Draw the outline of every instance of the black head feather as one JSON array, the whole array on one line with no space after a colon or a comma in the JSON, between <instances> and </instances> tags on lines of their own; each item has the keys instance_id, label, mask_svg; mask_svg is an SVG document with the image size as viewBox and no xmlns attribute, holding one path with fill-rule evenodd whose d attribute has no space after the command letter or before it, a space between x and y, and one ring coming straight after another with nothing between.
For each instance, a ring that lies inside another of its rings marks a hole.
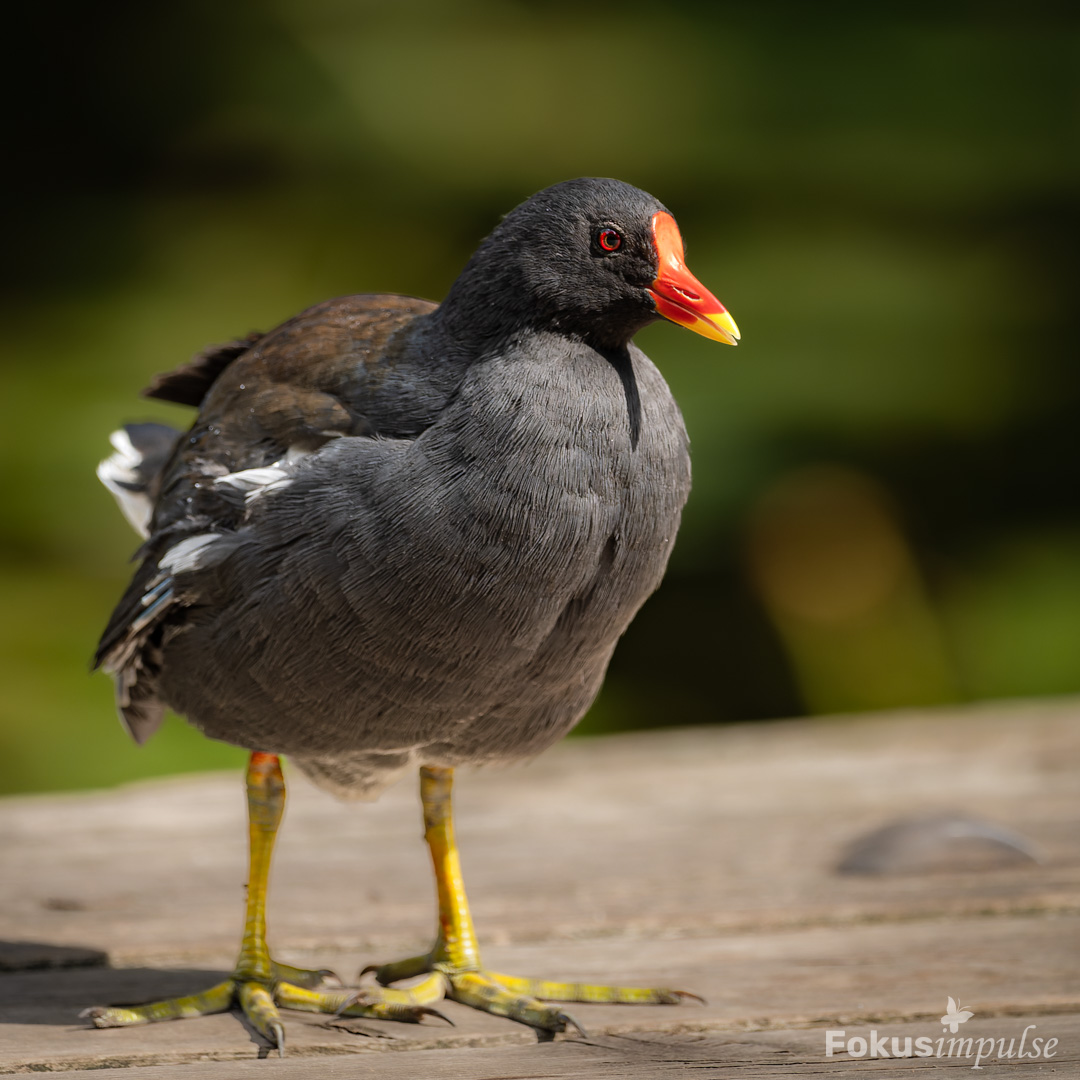
<instances>
[{"instance_id":1,"label":"black head feather","mask_svg":"<svg viewBox=\"0 0 1080 1080\"><path fill-rule=\"evenodd\" d=\"M444 327L458 339L493 344L524 329L553 330L605 348L625 345L637 331L658 317L646 289L657 274L657 257L651 227L654 214L667 209L652 196L628 184L612 179L582 178L561 183L541 191L510 212L480 246L451 289L437 316Z\"/></svg>"}]
</instances>

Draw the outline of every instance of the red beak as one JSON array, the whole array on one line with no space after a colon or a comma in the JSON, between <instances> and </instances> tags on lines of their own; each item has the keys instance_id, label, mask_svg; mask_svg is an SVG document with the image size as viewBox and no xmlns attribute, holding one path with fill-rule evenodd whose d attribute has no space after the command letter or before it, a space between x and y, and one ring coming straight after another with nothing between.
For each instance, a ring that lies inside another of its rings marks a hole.
<instances>
[{"instance_id":1,"label":"red beak","mask_svg":"<svg viewBox=\"0 0 1080 1080\"><path fill-rule=\"evenodd\" d=\"M658 260L658 273L649 290L659 315L709 338L736 346L740 336L737 325L719 300L701 284L687 268L684 261L684 245L676 222L668 212L660 211L653 215L652 229Z\"/></svg>"}]
</instances>

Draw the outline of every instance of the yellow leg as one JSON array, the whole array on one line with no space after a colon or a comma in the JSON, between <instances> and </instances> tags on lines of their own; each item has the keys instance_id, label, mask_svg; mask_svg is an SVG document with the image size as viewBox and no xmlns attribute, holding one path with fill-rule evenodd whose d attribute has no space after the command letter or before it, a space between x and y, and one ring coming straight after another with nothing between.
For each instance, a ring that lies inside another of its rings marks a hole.
<instances>
[{"instance_id":1,"label":"yellow leg","mask_svg":"<svg viewBox=\"0 0 1080 1080\"><path fill-rule=\"evenodd\" d=\"M429 989L364 991L359 995L347 990L321 991L316 988L331 980L340 983L331 971L309 971L273 962L266 944L266 895L273 848L285 805L285 785L277 755L252 753L247 772L250 864L244 930L237 962L230 978L201 993L137 1006L92 1007L81 1014L99 1028L134 1025L224 1012L238 1004L253 1027L276 1047L280 1056L284 1054L284 1032L277 1006L301 1010L419 1022L426 1015L441 1016L426 1004L441 997L442 978L436 979L440 993L432 997Z\"/></svg>"},{"instance_id":2,"label":"yellow leg","mask_svg":"<svg viewBox=\"0 0 1080 1080\"><path fill-rule=\"evenodd\" d=\"M273 979L273 966L266 943L266 902L269 873L275 840L284 812L286 792L279 759L274 755L252 753L247 774L247 798L249 822L249 871L244 929L234 975L240 983L270 984Z\"/></svg>"},{"instance_id":3,"label":"yellow leg","mask_svg":"<svg viewBox=\"0 0 1080 1080\"><path fill-rule=\"evenodd\" d=\"M432 858L438 894L439 924L437 940L428 954L364 970L375 972L376 980L383 985L428 972L442 972L448 982L446 996L467 1005L531 1025L546 1038L571 1026L582 1032L581 1026L564 1011L545 1005L543 1001L642 1004L676 1004L688 999L702 1000L689 992L658 988L637 988L534 980L499 974L483 969L469 909L453 830L452 809L453 769L428 767L419 770L426 839Z\"/></svg>"},{"instance_id":4,"label":"yellow leg","mask_svg":"<svg viewBox=\"0 0 1080 1080\"><path fill-rule=\"evenodd\" d=\"M448 768L421 768L420 785L426 839L432 859L437 889L439 930L437 942L432 954L433 961L445 964L456 971L475 971L480 969L479 950L468 904L454 832L452 808L453 770Z\"/></svg>"}]
</instances>

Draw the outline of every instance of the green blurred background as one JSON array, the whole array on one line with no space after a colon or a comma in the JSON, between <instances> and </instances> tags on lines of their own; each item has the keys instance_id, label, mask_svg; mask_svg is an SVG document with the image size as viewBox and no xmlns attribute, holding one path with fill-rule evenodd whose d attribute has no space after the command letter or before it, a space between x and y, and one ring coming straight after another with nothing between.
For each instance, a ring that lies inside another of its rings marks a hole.
<instances>
[{"instance_id":1,"label":"green blurred background","mask_svg":"<svg viewBox=\"0 0 1080 1080\"><path fill-rule=\"evenodd\" d=\"M489 3L171 0L168 4L40 5L12 40L25 65L8 100L3 457L0 791L108 785L135 776L238 763L243 753L208 741L176 719L143 750L130 745L114 716L110 680L86 672L97 634L125 583L136 540L92 472L119 422L150 418L186 425L189 412L137 398L148 379L211 342L266 328L326 296L383 289L439 298L498 216L542 186L577 175L615 175L655 193L679 218L693 271L733 310L745 337L737 352L663 324L638 339L664 370L683 407L694 445L695 487L666 582L627 634L584 732L1080 691L1079 319L1078 23L1033 5L886 5Z\"/></svg>"}]
</instances>

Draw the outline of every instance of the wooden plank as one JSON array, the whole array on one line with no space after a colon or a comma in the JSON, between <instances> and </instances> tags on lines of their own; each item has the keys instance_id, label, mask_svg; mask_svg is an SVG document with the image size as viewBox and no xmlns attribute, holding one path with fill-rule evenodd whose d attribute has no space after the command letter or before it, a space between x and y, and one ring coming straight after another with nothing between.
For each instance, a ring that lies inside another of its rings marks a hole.
<instances>
[{"instance_id":1,"label":"wooden plank","mask_svg":"<svg viewBox=\"0 0 1080 1080\"><path fill-rule=\"evenodd\" d=\"M178 1074L185 1080L217 1080L255 1076L279 1080L415 1080L431 1077L453 1080L646 1080L657 1077L690 1075L704 1079L728 1074L759 1079L768 1077L905 1078L911 1080L933 1068L934 1074L966 1075L978 1059L984 1076L1008 1080L1051 1071L1060 1076L1080 1075L1080 1017L1030 1016L970 1021L963 1034L973 1040L970 1047L944 1042L943 1051L956 1050L952 1057L854 1058L846 1054L826 1057L824 1030L789 1029L735 1034L706 1034L690 1037L641 1033L585 1039L574 1038L548 1045L428 1050L286 1060L270 1058L259 1062L193 1062ZM894 1036L903 1052L908 1038L914 1052L917 1038L941 1039L939 1024L883 1024L859 1030L865 1038L871 1030L890 1047ZM1028 1031L1024 1054L1031 1054L1032 1037L1057 1038L1051 1058L996 1058L998 1048L1018 1052L1025 1027ZM168 1080L178 1075L175 1065L127 1068L124 1080ZM101 1072L80 1070L66 1073L69 1080L91 1080ZM979 1041L994 1039L996 1046L979 1059Z\"/></svg>"},{"instance_id":2,"label":"wooden plank","mask_svg":"<svg viewBox=\"0 0 1080 1080\"><path fill-rule=\"evenodd\" d=\"M461 773L458 829L485 958L494 968L538 976L680 986L707 995L708 1007L574 1007L594 1040L635 1037L728 1043L718 1033L857 1022L920 1021L941 1015L947 995L959 995L981 1019L1022 1013L1059 1019L1080 1010L1080 706L1065 702L822 722L797 722L639 734L565 743L527 768ZM242 784L236 775L209 775L134 785L116 791L0 799L0 940L0 968L53 967L0 974L0 1071L125 1067L131 1080L142 1067L219 1059L237 1068L261 1048L237 1015L105 1032L87 1030L75 1017L83 1005L145 999L200 989L230 966L239 933L245 866ZM294 777L271 890L270 943L281 960L354 973L360 965L424 950L433 931L433 894L412 785L400 784L375 805L339 805ZM1018 830L1041 848L1041 863L882 877L841 876L833 871L848 841L883 822L930 808L981 815ZM459 1027L329 1023L323 1017L288 1016L292 1058L398 1060L387 1048L419 1054L536 1053L529 1030L449 1003L446 1008ZM559 1045L548 1061L586 1068ZM94 949L107 954L112 967L63 967L94 962Z\"/></svg>"},{"instance_id":3,"label":"wooden plank","mask_svg":"<svg viewBox=\"0 0 1080 1080\"><path fill-rule=\"evenodd\" d=\"M648 983L670 981L700 990L709 1000L708 1006L655 1007L575 1006L571 1009L594 1037L644 1031L699 1035L717 1030L743 1031L780 1026L856 1024L940 1016L951 993L980 1016L1015 1012L1048 1013L1080 1009L1080 975L1075 961L1080 919L1025 916L811 928L665 941L610 939L563 944L491 947L489 963L505 971L589 978L611 977ZM236 1014L137 1028L94 1031L79 1025L76 1013L88 1003L140 1000L195 991L222 977L220 971L125 968L32 972L0 978L0 1071L30 1064L71 1067L100 1061L123 1065L257 1057L261 1044ZM427 1048L529 1044L534 1037L527 1029L450 1002L439 1007L458 1025L453 1030L434 1022L416 1026L290 1014L287 1025L290 1055L364 1053L389 1047Z\"/></svg>"}]
</instances>

